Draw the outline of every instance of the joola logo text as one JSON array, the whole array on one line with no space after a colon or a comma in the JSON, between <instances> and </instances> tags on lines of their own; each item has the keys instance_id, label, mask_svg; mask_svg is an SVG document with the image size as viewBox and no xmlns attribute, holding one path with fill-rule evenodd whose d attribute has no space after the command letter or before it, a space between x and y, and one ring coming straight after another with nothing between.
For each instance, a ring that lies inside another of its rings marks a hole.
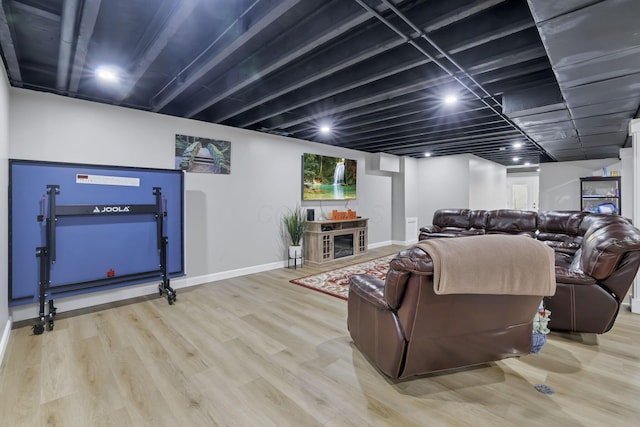
<instances>
[{"instance_id":1,"label":"joola logo text","mask_svg":"<svg viewBox=\"0 0 640 427\"><path fill-rule=\"evenodd\" d=\"M93 211L93 213L121 213L130 212L130 207L128 206L106 206L100 207L96 206Z\"/></svg>"}]
</instances>

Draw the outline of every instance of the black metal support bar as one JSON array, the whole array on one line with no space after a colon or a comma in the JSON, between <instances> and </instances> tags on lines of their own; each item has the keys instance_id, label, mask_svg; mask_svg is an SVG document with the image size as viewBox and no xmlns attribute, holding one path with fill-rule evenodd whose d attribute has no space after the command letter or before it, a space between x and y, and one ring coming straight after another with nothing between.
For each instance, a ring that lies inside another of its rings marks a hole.
<instances>
[{"instance_id":1,"label":"black metal support bar","mask_svg":"<svg viewBox=\"0 0 640 427\"><path fill-rule=\"evenodd\" d=\"M39 310L38 319L33 327L33 331L35 335L39 335L44 332L45 312L45 308L46 288L48 284L48 278L50 265L47 247L38 247L36 250L36 255L39 259Z\"/></svg>"},{"instance_id":2,"label":"black metal support bar","mask_svg":"<svg viewBox=\"0 0 640 427\"><path fill-rule=\"evenodd\" d=\"M54 307L54 302L53 298L50 298L48 302L49 302L48 307L49 305L48 316L48 330L53 330L54 326L54 321L57 310L55 306Z\"/></svg>"},{"instance_id":3,"label":"black metal support bar","mask_svg":"<svg viewBox=\"0 0 640 427\"><path fill-rule=\"evenodd\" d=\"M110 285L114 284L114 278L103 278L94 280L58 285L49 287L49 295L58 294L62 294L68 292L86 290ZM118 275L118 283L124 283L137 281L147 279L154 280L162 276L162 269L123 275Z\"/></svg>"},{"instance_id":4,"label":"black metal support bar","mask_svg":"<svg viewBox=\"0 0 640 427\"><path fill-rule=\"evenodd\" d=\"M56 262L56 226L57 216L56 195L60 193L59 189L59 185L47 185L47 193L49 196L49 202L48 206L49 210L48 216L46 224L47 228L47 245L51 264Z\"/></svg>"},{"instance_id":5,"label":"black metal support bar","mask_svg":"<svg viewBox=\"0 0 640 427\"><path fill-rule=\"evenodd\" d=\"M162 202L162 193L160 187L153 187L153 193L156 200L155 209L157 229L157 239L158 249L161 253L162 249L163 228L164 216Z\"/></svg>"},{"instance_id":6,"label":"black metal support bar","mask_svg":"<svg viewBox=\"0 0 640 427\"><path fill-rule=\"evenodd\" d=\"M113 205L76 205L58 206L56 209L56 213L57 217L70 216L90 216L107 215L111 216L122 215L149 214L154 214L158 211L156 205L151 204L145 205L111 204Z\"/></svg>"},{"instance_id":7,"label":"black metal support bar","mask_svg":"<svg viewBox=\"0 0 640 427\"><path fill-rule=\"evenodd\" d=\"M176 294L174 289L170 285L170 280L168 276L167 263L167 250L168 238L164 236L161 241L162 242L161 247L160 256L162 275L162 282L159 286L159 295L161 296L166 292L168 304L171 305L176 301Z\"/></svg>"}]
</instances>

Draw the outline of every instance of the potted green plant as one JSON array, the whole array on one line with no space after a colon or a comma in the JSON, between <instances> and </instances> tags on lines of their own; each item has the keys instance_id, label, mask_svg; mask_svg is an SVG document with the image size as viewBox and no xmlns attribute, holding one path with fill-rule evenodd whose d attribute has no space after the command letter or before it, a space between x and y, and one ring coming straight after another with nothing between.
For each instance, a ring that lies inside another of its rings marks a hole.
<instances>
[{"instance_id":1,"label":"potted green plant","mask_svg":"<svg viewBox=\"0 0 640 427\"><path fill-rule=\"evenodd\" d=\"M306 213L299 204L293 209L291 209L283 215L283 223L289 235L292 244L289 247L289 258L302 258L302 247L301 245L306 226Z\"/></svg>"}]
</instances>

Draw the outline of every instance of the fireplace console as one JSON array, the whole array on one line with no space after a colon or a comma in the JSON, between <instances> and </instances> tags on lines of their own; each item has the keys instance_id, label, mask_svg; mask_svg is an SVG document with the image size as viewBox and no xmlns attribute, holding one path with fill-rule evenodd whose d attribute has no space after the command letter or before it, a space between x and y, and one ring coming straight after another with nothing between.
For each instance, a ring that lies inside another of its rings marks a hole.
<instances>
[{"instance_id":1,"label":"fireplace console","mask_svg":"<svg viewBox=\"0 0 640 427\"><path fill-rule=\"evenodd\" d=\"M368 219L360 218L347 220L308 221L305 233L303 246L305 260L313 264L323 264L337 259L355 256L366 252L368 244L367 227L367 223Z\"/></svg>"}]
</instances>

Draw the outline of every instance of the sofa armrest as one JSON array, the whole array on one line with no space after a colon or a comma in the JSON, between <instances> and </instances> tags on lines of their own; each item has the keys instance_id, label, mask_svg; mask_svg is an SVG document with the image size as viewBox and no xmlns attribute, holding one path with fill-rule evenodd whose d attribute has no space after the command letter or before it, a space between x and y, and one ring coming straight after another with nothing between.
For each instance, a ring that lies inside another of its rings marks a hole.
<instances>
[{"instance_id":1,"label":"sofa armrest","mask_svg":"<svg viewBox=\"0 0 640 427\"><path fill-rule=\"evenodd\" d=\"M594 278L590 276L579 270L573 270L565 267L557 266L555 268L556 283L570 284L587 285L597 285L598 283Z\"/></svg>"},{"instance_id":2,"label":"sofa armrest","mask_svg":"<svg viewBox=\"0 0 640 427\"><path fill-rule=\"evenodd\" d=\"M400 251L390 263L390 269L403 272L426 275L433 275L433 264L429 255L424 251L416 246Z\"/></svg>"},{"instance_id":3,"label":"sofa armrest","mask_svg":"<svg viewBox=\"0 0 640 427\"><path fill-rule=\"evenodd\" d=\"M432 226L428 226L422 227L420 228L420 232L429 233L436 233L441 231L441 229L439 226L435 225L430 225Z\"/></svg>"},{"instance_id":4,"label":"sofa armrest","mask_svg":"<svg viewBox=\"0 0 640 427\"><path fill-rule=\"evenodd\" d=\"M373 276L364 274L350 276L349 281L350 286L349 289L349 293L357 294L362 299L383 310L387 310L390 308L384 299L384 294L385 282L382 280Z\"/></svg>"},{"instance_id":5,"label":"sofa armrest","mask_svg":"<svg viewBox=\"0 0 640 427\"><path fill-rule=\"evenodd\" d=\"M407 283L411 274L433 275L433 265L430 257L421 249L416 247L400 251L391 262L385 281L384 290L384 299L391 309L397 310L400 306L405 293Z\"/></svg>"},{"instance_id":6,"label":"sofa armrest","mask_svg":"<svg viewBox=\"0 0 640 427\"><path fill-rule=\"evenodd\" d=\"M628 223L615 221L605 225L601 228L591 227L587 232L584 237L581 250L581 270L598 280L604 280L614 272L625 253L635 251L640 251L640 231Z\"/></svg>"}]
</instances>

